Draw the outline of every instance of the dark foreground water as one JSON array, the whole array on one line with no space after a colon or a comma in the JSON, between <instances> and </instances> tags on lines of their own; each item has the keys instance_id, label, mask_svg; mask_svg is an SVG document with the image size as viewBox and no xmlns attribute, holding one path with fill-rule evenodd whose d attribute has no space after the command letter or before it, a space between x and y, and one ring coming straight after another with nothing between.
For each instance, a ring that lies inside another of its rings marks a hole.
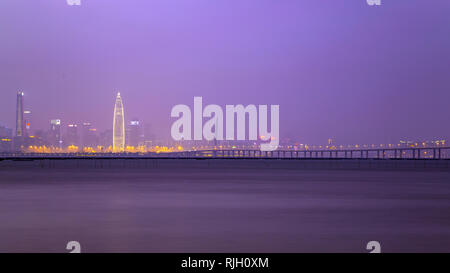
<instances>
[{"instance_id":1,"label":"dark foreground water","mask_svg":"<svg viewBox=\"0 0 450 273\"><path fill-rule=\"evenodd\" d=\"M428 252L433 251L450 252L450 172L445 170L396 170L326 169L299 169L282 163L273 169L270 164L246 167L246 160L233 165L220 163L197 165L179 161L172 166L109 167L103 162L101 167L54 167L50 168L36 163L11 163L0 165L0 252L68 252L65 248L68 241L80 241L83 252L318 252L366 252L367 241L379 240L383 252Z\"/></svg>"}]
</instances>

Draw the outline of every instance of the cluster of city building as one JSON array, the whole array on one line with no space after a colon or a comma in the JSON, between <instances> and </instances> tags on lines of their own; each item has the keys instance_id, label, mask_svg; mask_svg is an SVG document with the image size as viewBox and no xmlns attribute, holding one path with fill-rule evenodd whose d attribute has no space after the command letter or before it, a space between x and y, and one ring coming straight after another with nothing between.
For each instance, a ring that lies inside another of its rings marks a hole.
<instances>
[{"instance_id":1,"label":"cluster of city building","mask_svg":"<svg viewBox=\"0 0 450 273\"><path fill-rule=\"evenodd\" d=\"M24 109L24 92L17 92L15 130L0 124L0 152L60 153L96 153L123 152L134 153L157 152L171 152L185 150L234 149L259 149L260 143L253 141L228 141L224 140L200 141L191 140L175 141L169 140L156 142L148 124L143 124L137 117L125 123L123 102L119 92L116 97L112 129L101 131L97 130L90 121L79 124L70 123L66 124L60 119L53 119L49 121L49 126L47 130L33 129L31 123L31 111ZM446 140L441 139L421 141L402 140L394 144L366 144L336 145L331 137L325 145L310 145L300 143L294 140L286 139L280 142L279 149L286 150L309 150L385 148L412 147L443 147L447 145Z\"/></svg>"},{"instance_id":2,"label":"cluster of city building","mask_svg":"<svg viewBox=\"0 0 450 273\"><path fill-rule=\"evenodd\" d=\"M99 131L91 122L84 122L79 124L71 123L65 123L60 119L56 118L49 121L48 128L45 130L33 128L31 124L31 111L24 109L24 92L17 92L16 120L16 128L12 129L0 124L0 152L27 152L50 153L73 152L110 152L114 150L113 142L114 138L114 130ZM129 151L145 151L156 148L152 143L153 136L150 131L150 126L146 124L142 124L138 119L133 119L127 124L122 123L123 131L123 145L119 149L120 152ZM167 150L171 150L166 147L157 147L157 149Z\"/></svg>"}]
</instances>

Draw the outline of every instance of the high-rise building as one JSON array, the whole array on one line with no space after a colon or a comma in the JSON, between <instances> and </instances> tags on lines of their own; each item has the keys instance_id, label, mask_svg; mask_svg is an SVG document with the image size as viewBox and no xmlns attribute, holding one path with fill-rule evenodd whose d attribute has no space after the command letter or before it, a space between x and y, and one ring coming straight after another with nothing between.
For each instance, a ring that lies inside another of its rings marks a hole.
<instances>
[{"instance_id":1,"label":"high-rise building","mask_svg":"<svg viewBox=\"0 0 450 273\"><path fill-rule=\"evenodd\" d=\"M113 151L116 152L123 152L125 149L125 130L124 111L122 99L120 95L120 92L118 92L116 98L114 111L113 126Z\"/></svg>"},{"instance_id":2,"label":"high-rise building","mask_svg":"<svg viewBox=\"0 0 450 273\"><path fill-rule=\"evenodd\" d=\"M62 142L61 139L61 120L59 119L54 119L50 121L50 130L49 134L48 139L49 144L54 147L61 147Z\"/></svg>"},{"instance_id":3,"label":"high-rise building","mask_svg":"<svg viewBox=\"0 0 450 273\"><path fill-rule=\"evenodd\" d=\"M78 126L77 124L69 124L67 127L66 133L64 141L64 145L65 147L70 146L79 146Z\"/></svg>"},{"instance_id":4,"label":"high-rise building","mask_svg":"<svg viewBox=\"0 0 450 273\"><path fill-rule=\"evenodd\" d=\"M24 134L24 97L23 99L24 93L22 92L18 92L17 95L16 115L16 129L15 136L18 137L22 137Z\"/></svg>"},{"instance_id":5,"label":"high-rise building","mask_svg":"<svg viewBox=\"0 0 450 273\"><path fill-rule=\"evenodd\" d=\"M89 142L90 130L92 126L93 125L89 122L85 122L82 124L81 133L81 139L82 147L90 147Z\"/></svg>"},{"instance_id":6,"label":"high-rise building","mask_svg":"<svg viewBox=\"0 0 450 273\"><path fill-rule=\"evenodd\" d=\"M24 113L24 135L27 137L31 135L31 111L26 111L22 112Z\"/></svg>"},{"instance_id":7,"label":"high-rise building","mask_svg":"<svg viewBox=\"0 0 450 273\"><path fill-rule=\"evenodd\" d=\"M131 120L129 124L128 125L126 138L127 140L127 145L131 146L138 147L140 143L142 140L142 130L139 119L134 118L136 119Z\"/></svg>"},{"instance_id":8,"label":"high-rise building","mask_svg":"<svg viewBox=\"0 0 450 273\"><path fill-rule=\"evenodd\" d=\"M83 148L88 147L94 147L98 145L98 141L97 130L94 128L93 128L91 123L90 122L86 122L82 124L82 129L81 136L82 140L81 143Z\"/></svg>"}]
</instances>

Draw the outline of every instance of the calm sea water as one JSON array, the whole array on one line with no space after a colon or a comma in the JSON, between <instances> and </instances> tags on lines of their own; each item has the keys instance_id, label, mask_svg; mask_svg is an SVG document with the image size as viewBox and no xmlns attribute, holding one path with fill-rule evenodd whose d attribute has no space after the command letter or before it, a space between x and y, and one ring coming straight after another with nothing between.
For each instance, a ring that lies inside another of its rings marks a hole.
<instances>
[{"instance_id":1,"label":"calm sea water","mask_svg":"<svg viewBox=\"0 0 450 273\"><path fill-rule=\"evenodd\" d=\"M79 241L83 252L366 252L367 241L379 240L383 252L428 252L433 251L450 252L450 171L344 170L280 168L262 167L245 167L245 160L237 167L220 165L192 167L188 161L171 167L111 168L89 168L39 167L18 163L0 167L0 252L69 252L65 249L68 241Z\"/></svg>"}]
</instances>

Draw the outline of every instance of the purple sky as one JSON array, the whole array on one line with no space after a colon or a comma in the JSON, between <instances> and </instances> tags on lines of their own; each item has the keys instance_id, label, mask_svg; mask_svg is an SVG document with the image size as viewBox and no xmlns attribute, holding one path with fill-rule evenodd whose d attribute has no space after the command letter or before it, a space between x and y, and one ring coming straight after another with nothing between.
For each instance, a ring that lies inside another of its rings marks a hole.
<instances>
[{"instance_id":1,"label":"purple sky","mask_svg":"<svg viewBox=\"0 0 450 273\"><path fill-rule=\"evenodd\" d=\"M152 125L155 134L162 138L170 138L170 109L177 104L193 105L193 96L203 96L204 104L280 104L280 136L293 138L304 143L325 143L330 136L338 143L379 143L396 142L407 137L412 139L449 138L450 131L450 0L383 0L380 7L368 6L365 0L169 0L82 0L82 6L68 6L65 0L0 0L0 122L13 128L15 116L15 97L18 90L25 91L25 108L33 111L33 127L49 129L49 119L60 118L65 123L90 121L101 130L111 128L115 94L120 89L124 102L126 120L135 117Z\"/></svg>"}]
</instances>

